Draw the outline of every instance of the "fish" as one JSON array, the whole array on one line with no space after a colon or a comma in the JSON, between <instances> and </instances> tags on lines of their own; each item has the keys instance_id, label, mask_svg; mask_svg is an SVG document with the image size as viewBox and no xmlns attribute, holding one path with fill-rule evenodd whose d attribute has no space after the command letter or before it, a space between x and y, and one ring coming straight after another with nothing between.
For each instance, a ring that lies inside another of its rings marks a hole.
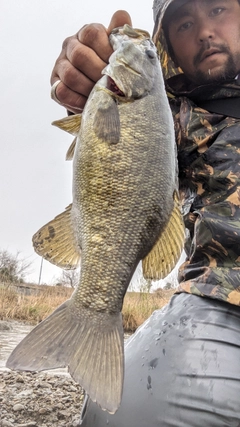
<instances>
[{"instance_id":1,"label":"fish","mask_svg":"<svg viewBox=\"0 0 240 427\"><path fill-rule=\"evenodd\" d=\"M112 31L109 38L113 51L100 79L94 86L81 115L73 115L54 121L54 125L75 136L66 157L73 160L72 203L59 215L40 229L33 237L33 247L38 254L54 264L66 269L80 268L79 284L70 298L39 324L19 343L8 359L6 367L16 370L39 371L67 366L73 379L80 384L93 401L110 413L115 413L121 404L124 376L124 335L121 311L125 294L138 263L142 262L143 276L148 279L158 280L164 277L174 268L181 254L185 236L178 190L178 173L173 120L166 93L160 64L156 48L148 32L125 25Z\"/></svg>"}]
</instances>

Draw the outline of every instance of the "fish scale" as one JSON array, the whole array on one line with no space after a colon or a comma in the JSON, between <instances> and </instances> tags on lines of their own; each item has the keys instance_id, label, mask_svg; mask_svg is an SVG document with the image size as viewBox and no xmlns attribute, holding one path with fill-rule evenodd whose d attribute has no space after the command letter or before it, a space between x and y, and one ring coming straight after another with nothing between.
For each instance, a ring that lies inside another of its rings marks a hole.
<instances>
[{"instance_id":1,"label":"fish scale","mask_svg":"<svg viewBox=\"0 0 240 427\"><path fill-rule=\"evenodd\" d=\"M142 260L144 277L155 280L165 277L175 265L181 253L184 240L184 231L178 195L177 170L173 121L166 94L161 70L156 49L148 33L126 25L113 31L109 38L114 51L107 66L103 71L103 76L92 90L82 114L68 117L54 122L56 126L73 134L75 138L67 153L67 159L73 159L73 201L66 210L40 229L33 237L33 245L37 253L56 265L67 269L76 268L81 260L79 284L71 298L59 307L47 318L31 331L12 353L7 362L8 368L23 370L41 370L67 366L71 375L103 409L113 413L117 410L121 402L124 373L124 356L123 331L121 311L124 296L137 265Z\"/></svg>"}]
</instances>

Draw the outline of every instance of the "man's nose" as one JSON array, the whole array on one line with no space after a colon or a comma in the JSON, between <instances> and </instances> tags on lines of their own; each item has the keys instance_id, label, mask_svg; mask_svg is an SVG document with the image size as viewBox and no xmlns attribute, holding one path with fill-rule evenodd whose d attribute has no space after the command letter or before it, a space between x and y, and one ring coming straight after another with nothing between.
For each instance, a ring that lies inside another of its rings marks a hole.
<instances>
[{"instance_id":1,"label":"man's nose","mask_svg":"<svg viewBox=\"0 0 240 427\"><path fill-rule=\"evenodd\" d=\"M206 22L200 22L198 26L198 42L202 44L204 42L214 38L214 30L212 24L213 23L208 22L204 21Z\"/></svg>"}]
</instances>

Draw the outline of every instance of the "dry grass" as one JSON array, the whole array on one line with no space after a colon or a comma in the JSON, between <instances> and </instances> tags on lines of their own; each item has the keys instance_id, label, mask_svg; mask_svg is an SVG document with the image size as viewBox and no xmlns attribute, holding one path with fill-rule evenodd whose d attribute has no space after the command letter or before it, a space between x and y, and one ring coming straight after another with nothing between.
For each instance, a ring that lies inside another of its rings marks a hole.
<instances>
[{"instance_id":1,"label":"dry grass","mask_svg":"<svg viewBox=\"0 0 240 427\"><path fill-rule=\"evenodd\" d=\"M159 290L158 292L152 293L147 293L139 292L141 293L131 292L127 293L124 300L123 310L122 311L124 328L125 332L133 332L157 309L161 308L166 305L170 298L173 294L173 290Z\"/></svg>"},{"instance_id":2,"label":"dry grass","mask_svg":"<svg viewBox=\"0 0 240 427\"><path fill-rule=\"evenodd\" d=\"M44 285L42 291L35 295L26 295L16 292L15 288L0 286L0 319L4 320L9 319L24 321L34 324L38 323L48 316L51 312L70 297L72 293L72 289L68 288L57 288Z\"/></svg>"},{"instance_id":3,"label":"dry grass","mask_svg":"<svg viewBox=\"0 0 240 427\"><path fill-rule=\"evenodd\" d=\"M0 320L12 319L29 322L33 324L37 324L45 318L56 308L65 301L71 297L72 289L47 286L42 286L41 291L34 295L23 295L19 293L13 288L0 285ZM153 311L160 308L166 304L173 293L173 290L167 291L160 290L155 293L142 293L130 292L126 294L123 307L123 322L125 332L133 332L151 315Z\"/></svg>"}]
</instances>

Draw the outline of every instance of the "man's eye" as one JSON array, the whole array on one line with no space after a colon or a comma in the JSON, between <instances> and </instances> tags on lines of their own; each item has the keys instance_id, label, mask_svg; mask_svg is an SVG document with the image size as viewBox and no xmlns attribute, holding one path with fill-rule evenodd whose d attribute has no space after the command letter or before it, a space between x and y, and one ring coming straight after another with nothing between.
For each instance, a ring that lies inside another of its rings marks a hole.
<instances>
[{"instance_id":1,"label":"man's eye","mask_svg":"<svg viewBox=\"0 0 240 427\"><path fill-rule=\"evenodd\" d=\"M178 31L184 31L189 29L192 25L192 23L190 22L184 22L186 23L181 24L178 29Z\"/></svg>"},{"instance_id":2,"label":"man's eye","mask_svg":"<svg viewBox=\"0 0 240 427\"><path fill-rule=\"evenodd\" d=\"M218 8L215 8L210 12L210 16L214 16L213 17L218 15L224 11L225 9L221 7L216 7Z\"/></svg>"}]
</instances>

